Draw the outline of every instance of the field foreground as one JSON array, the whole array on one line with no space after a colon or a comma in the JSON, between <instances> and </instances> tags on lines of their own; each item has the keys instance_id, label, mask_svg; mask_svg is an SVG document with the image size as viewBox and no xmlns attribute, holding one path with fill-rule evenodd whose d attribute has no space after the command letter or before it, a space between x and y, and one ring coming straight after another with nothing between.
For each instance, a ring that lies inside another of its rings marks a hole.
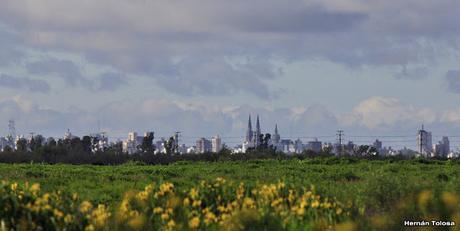
<instances>
[{"instance_id":1,"label":"field foreground","mask_svg":"<svg viewBox=\"0 0 460 231\"><path fill-rule=\"evenodd\" d=\"M230 230L252 229L289 230L401 230L404 220L417 221L426 220L453 221L460 225L459 193L460 189L460 163L447 161L373 161L329 158L325 159L291 160L283 161L271 160L239 162L194 163L184 162L166 166L147 166L132 164L117 166L88 166L21 164L16 165L0 164L0 174L2 182L0 186L0 208L4 208L0 213L0 230L13 227L27 230L31 229L106 230L151 230L168 229L172 230L205 229L217 230L224 228ZM430 227L434 229L444 229L459 230L459 225L448 227Z\"/></svg>"}]
</instances>

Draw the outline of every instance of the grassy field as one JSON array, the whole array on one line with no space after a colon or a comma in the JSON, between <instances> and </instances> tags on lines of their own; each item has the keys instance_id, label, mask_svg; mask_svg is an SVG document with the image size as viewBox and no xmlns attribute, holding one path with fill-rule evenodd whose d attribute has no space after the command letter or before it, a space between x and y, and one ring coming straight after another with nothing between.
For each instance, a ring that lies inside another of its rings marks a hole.
<instances>
[{"instance_id":1,"label":"grassy field","mask_svg":"<svg viewBox=\"0 0 460 231\"><path fill-rule=\"evenodd\" d=\"M147 166L134 164L128 164L117 166L89 166L25 164L0 164L0 174L1 180L22 183L40 183L42 191L60 191L70 193L78 193L81 198L96 204L101 203L113 208L117 207L126 192L132 190L142 191L146 185L153 183L172 182L177 191L184 191L198 185L202 180L211 181L221 176L228 181L237 183L242 182L249 186L283 182L289 187L296 189L313 187L316 193L325 197L334 198L338 201L345 203L351 203L355 209L360 211L362 217L390 213L405 197L417 195L422 192L428 191L438 194L442 192L450 192L456 195L460 194L460 164L456 162L444 161L419 161L415 160L399 161L372 161L328 158L328 159L288 160L258 160L243 162L217 162L213 163L197 162L182 162L165 166Z\"/></svg>"}]
</instances>

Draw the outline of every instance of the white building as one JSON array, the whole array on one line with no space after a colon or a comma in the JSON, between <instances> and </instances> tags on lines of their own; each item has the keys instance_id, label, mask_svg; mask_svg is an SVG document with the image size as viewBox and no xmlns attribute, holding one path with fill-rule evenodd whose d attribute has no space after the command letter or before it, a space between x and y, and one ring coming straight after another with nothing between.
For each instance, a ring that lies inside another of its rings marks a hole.
<instances>
[{"instance_id":1,"label":"white building","mask_svg":"<svg viewBox=\"0 0 460 231\"><path fill-rule=\"evenodd\" d=\"M212 146L211 141L204 138L201 138L196 141L196 153L204 153L211 152L212 150Z\"/></svg>"},{"instance_id":2,"label":"white building","mask_svg":"<svg viewBox=\"0 0 460 231\"><path fill-rule=\"evenodd\" d=\"M219 135L218 135L214 137L213 136L211 140L212 146L212 150L210 150L214 153L217 153L221 151L222 149L222 141Z\"/></svg>"},{"instance_id":3,"label":"white building","mask_svg":"<svg viewBox=\"0 0 460 231\"><path fill-rule=\"evenodd\" d=\"M138 132L129 132L128 135L128 137L126 141L123 141L122 146L123 152L130 154L134 154L135 153L138 151L138 147L142 144L143 138L142 136L138 136L137 133Z\"/></svg>"}]
</instances>

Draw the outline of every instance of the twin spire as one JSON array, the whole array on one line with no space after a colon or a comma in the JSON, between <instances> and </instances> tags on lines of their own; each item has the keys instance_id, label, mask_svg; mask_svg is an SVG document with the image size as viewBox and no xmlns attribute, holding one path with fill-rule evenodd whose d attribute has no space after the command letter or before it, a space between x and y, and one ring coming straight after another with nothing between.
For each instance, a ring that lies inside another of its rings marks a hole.
<instances>
[{"instance_id":1,"label":"twin spire","mask_svg":"<svg viewBox=\"0 0 460 231\"><path fill-rule=\"evenodd\" d=\"M259 115L257 115L256 124L256 129L255 133L252 129L251 115L249 115L248 124L248 126L246 136L246 141L249 142L254 141L254 136L257 137L259 137L261 134L260 124L259 119Z\"/></svg>"}]
</instances>

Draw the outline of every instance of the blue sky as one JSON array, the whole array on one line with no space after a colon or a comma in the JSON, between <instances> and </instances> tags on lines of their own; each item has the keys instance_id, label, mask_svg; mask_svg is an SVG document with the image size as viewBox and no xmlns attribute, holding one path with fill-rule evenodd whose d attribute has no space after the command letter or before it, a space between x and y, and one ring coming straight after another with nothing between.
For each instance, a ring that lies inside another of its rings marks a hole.
<instances>
[{"instance_id":1,"label":"blue sky","mask_svg":"<svg viewBox=\"0 0 460 231\"><path fill-rule=\"evenodd\" d=\"M271 133L276 122L286 137L333 135L337 129L343 129L349 134L381 135L398 134L414 134L422 122L436 135L460 135L460 26L457 22L459 2L455 0L430 1L426 0L391 1L337 0L326 1L310 0L201 1L121 0L114 1L2 0L0 11L0 125L1 133L7 134L7 120L15 117L18 133L38 132L46 135L61 136L68 128L80 135L96 131L99 127L113 137L121 137L131 130L143 131L154 130L161 137L178 130L184 131L184 137L220 135L227 136L243 136L248 114L260 114L264 130Z\"/></svg>"}]
</instances>

